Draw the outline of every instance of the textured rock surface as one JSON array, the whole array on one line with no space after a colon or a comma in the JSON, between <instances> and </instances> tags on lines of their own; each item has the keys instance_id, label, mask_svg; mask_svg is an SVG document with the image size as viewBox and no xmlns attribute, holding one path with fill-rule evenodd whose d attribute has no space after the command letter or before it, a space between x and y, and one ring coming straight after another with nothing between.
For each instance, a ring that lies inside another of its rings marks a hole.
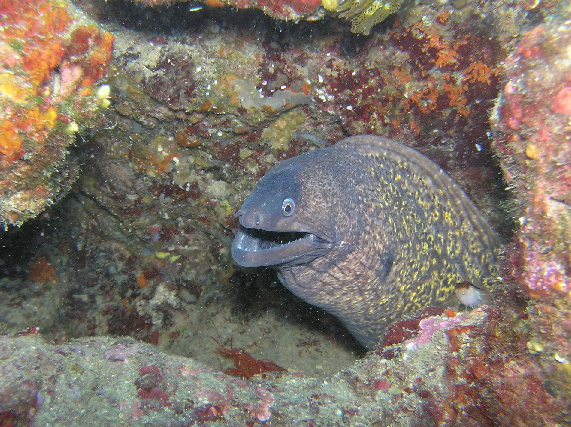
<instances>
[{"instance_id":1,"label":"textured rock surface","mask_svg":"<svg viewBox=\"0 0 571 427\"><path fill-rule=\"evenodd\" d=\"M200 425L226 425L233 426L256 425L268 420L274 425L293 425L300 423L323 425L333 422L343 425L382 423L388 425L424 422L431 426L434 422L427 406L436 396L449 394L447 388L441 388L446 376L446 352L438 352L441 357L434 357L434 350L447 345L446 330L460 325L474 327L485 322L486 313L478 310L469 316L432 318L435 322L419 335L429 334L428 339L413 339L393 349L398 355L389 360L372 354L350 369L328 378L317 379L294 373L268 373L248 381L215 372L189 359L161 354L153 346L125 338L96 337L59 344L48 344L32 331L17 338L0 337L0 418L5 424L52 425L117 425L118 420L134 425L185 423Z\"/></svg>"},{"instance_id":2,"label":"textured rock surface","mask_svg":"<svg viewBox=\"0 0 571 427\"><path fill-rule=\"evenodd\" d=\"M568 47L571 42L570 22L554 16L545 23L534 28L523 35L515 50L506 61L505 71L506 77L493 119L498 134L495 143L508 182L517 196L520 227L514 240L509 247L507 273L532 300L528 312L530 317L531 333L528 349L537 355L559 394L569 396L571 392L571 266L571 145L569 141L571 134L571 70Z\"/></svg>"},{"instance_id":3,"label":"textured rock surface","mask_svg":"<svg viewBox=\"0 0 571 427\"><path fill-rule=\"evenodd\" d=\"M113 35L104 31L67 1L51 0L38 0L17 4L9 0L1 0L0 6L0 228L21 224L29 218L34 218L49 205L63 197L77 177L78 163L68 154L78 129L96 118L100 109L108 105L109 91L96 85L106 73L112 51Z\"/></svg>"},{"instance_id":4,"label":"textured rock surface","mask_svg":"<svg viewBox=\"0 0 571 427\"><path fill-rule=\"evenodd\" d=\"M562 49L567 39L567 2L458 2L436 6L421 3L399 11L399 20L376 27L370 38L357 37L335 19L296 24L276 23L256 11L191 10L190 5L142 8L118 1L81 3L116 39L110 84L113 104L107 110L105 123L77 137L77 157L83 166L81 177L70 197L38 219L0 237L0 329L9 334L37 325L53 345L43 343L37 336L3 337L0 415L5 423L45 424L85 414L124 416L136 425L158 420L222 425L235 419L242 425L258 425L271 413L272 424L360 424L522 425L569 424L569 326L568 191L568 54ZM510 220L498 206L506 201L494 162L489 114L499 91L501 95L494 117L495 149L516 199L516 236L506 250L504 281L494 309L405 320L392 328L386 342L405 344L377 350L352 366L359 351L332 318L295 300L266 272L244 273L232 264L228 252L237 224L233 214L260 177L276 162L355 133L373 133L396 139L422 151L452 174L506 238L510 238ZM249 383L199 368L204 363L218 371L230 365L216 358L217 342L230 349L243 349L260 359L288 368L289 374L267 373ZM155 344L156 348L124 338L92 338L64 343L72 337L126 335ZM205 375L207 396L196 391L196 375ZM84 99L96 101L95 91Z\"/></svg>"}]
</instances>

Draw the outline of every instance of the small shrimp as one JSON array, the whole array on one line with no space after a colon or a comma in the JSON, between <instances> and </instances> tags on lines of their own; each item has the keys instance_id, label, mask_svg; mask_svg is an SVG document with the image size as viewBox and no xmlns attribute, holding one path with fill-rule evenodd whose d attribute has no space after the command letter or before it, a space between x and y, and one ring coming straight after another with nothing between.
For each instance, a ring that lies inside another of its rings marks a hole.
<instances>
[{"instance_id":1,"label":"small shrimp","mask_svg":"<svg viewBox=\"0 0 571 427\"><path fill-rule=\"evenodd\" d=\"M234 349L231 343L230 349L224 347L216 339L212 338L220 347L215 351L217 353L233 362L235 367L226 369L224 373L232 376L250 379L255 375L261 374L272 371L285 371L285 369L272 362L255 359L248 353L241 349Z\"/></svg>"}]
</instances>

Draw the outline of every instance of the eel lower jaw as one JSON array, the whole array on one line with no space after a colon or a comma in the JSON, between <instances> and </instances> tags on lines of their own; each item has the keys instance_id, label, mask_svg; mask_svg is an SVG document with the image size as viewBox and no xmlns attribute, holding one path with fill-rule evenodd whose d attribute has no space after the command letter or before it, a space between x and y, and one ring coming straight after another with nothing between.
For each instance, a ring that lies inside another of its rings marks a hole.
<instances>
[{"instance_id":1,"label":"eel lower jaw","mask_svg":"<svg viewBox=\"0 0 571 427\"><path fill-rule=\"evenodd\" d=\"M314 234L306 232L280 232L263 230L241 226L232 245L232 258L242 267L253 267L291 265L306 263L325 254L333 247L333 243L321 238Z\"/></svg>"}]
</instances>

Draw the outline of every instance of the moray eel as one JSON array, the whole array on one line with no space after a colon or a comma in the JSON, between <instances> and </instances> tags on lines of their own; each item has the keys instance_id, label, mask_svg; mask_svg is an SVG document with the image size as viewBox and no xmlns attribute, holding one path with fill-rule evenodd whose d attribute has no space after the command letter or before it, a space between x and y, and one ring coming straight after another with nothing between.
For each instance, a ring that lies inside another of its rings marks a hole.
<instances>
[{"instance_id":1,"label":"moray eel","mask_svg":"<svg viewBox=\"0 0 571 427\"><path fill-rule=\"evenodd\" d=\"M379 341L388 325L427 306L448 305L454 302L456 283L465 282L484 292L490 290L496 275L496 250L500 244L497 236L459 186L433 162L415 150L385 138L371 135L352 136L330 147L318 149L284 161L273 167L261 180L238 212L240 227L232 246L232 257L242 267L275 267L282 283L298 297L333 314L341 321L363 346L372 349Z\"/></svg>"}]
</instances>

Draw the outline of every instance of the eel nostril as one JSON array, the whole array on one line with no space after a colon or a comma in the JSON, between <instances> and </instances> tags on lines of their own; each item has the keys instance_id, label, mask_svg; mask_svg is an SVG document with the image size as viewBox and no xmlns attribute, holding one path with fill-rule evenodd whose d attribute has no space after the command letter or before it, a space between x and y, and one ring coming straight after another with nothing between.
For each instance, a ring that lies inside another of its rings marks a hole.
<instances>
[{"instance_id":1,"label":"eel nostril","mask_svg":"<svg viewBox=\"0 0 571 427\"><path fill-rule=\"evenodd\" d=\"M263 217L260 213L254 210L249 210L251 211L247 211L240 217L242 218L241 222L243 226L250 227L250 228L259 226L262 222Z\"/></svg>"},{"instance_id":2,"label":"eel nostril","mask_svg":"<svg viewBox=\"0 0 571 427\"><path fill-rule=\"evenodd\" d=\"M261 224L261 215L259 213L255 212L253 214L253 219L255 223L257 226Z\"/></svg>"}]
</instances>

